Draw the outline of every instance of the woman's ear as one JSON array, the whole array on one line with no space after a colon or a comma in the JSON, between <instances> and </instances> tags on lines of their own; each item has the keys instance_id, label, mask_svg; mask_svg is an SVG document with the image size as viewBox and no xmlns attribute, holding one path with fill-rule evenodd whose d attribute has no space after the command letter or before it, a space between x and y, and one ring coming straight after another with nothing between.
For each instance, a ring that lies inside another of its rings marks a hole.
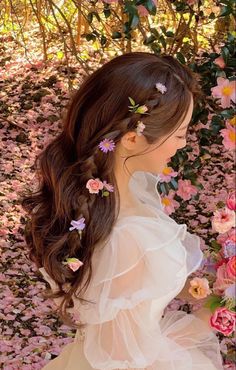
<instances>
[{"instance_id":1,"label":"woman's ear","mask_svg":"<svg viewBox=\"0 0 236 370\"><path fill-rule=\"evenodd\" d=\"M134 150L137 144L137 137L138 137L136 133L131 131L123 135L123 136L120 141L123 147L128 150Z\"/></svg>"}]
</instances>

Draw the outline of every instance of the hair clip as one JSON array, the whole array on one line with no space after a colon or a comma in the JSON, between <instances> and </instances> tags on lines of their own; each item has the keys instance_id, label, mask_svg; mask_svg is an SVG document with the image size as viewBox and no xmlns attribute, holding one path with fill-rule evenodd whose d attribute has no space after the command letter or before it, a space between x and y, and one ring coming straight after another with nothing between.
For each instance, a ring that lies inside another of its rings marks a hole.
<instances>
[{"instance_id":1,"label":"hair clip","mask_svg":"<svg viewBox=\"0 0 236 370\"><path fill-rule=\"evenodd\" d=\"M146 114L148 113L144 113L148 110L148 107L145 105L139 106L139 104L136 104L134 100L130 97L128 97L129 100L131 104L131 106L128 106L130 112L142 114Z\"/></svg>"},{"instance_id":2,"label":"hair clip","mask_svg":"<svg viewBox=\"0 0 236 370\"><path fill-rule=\"evenodd\" d=\"M109 151L114 151L115 145L114 141L112 139L104 138L106 139L102 140L98 146L101 151L105 153L107 153Z\"/></svg>"},{"instance_id":3,"label":"hair clip","mask_svg":"<svg viewBox=\"0 0 236 370\"><path fill-rule=\"evenodd\" d=\"M136 128L136 132L138 136L141 136L143 132L143 130L144 130L146 126L145 125L142 121L138 121L137 127Z\"/></svg>"},{"instance_id":4,"label":"hair clip","mask_svg":"<svg viewBox=\"0 0 236 370\"><path fill-rule=\"evenodd\" d=\"M165 85L159 82L157 83L155 84L157 85L155 85L158 91L160 91L163 95L167 90L167 89Z\"/></svg>"}]
</instances>

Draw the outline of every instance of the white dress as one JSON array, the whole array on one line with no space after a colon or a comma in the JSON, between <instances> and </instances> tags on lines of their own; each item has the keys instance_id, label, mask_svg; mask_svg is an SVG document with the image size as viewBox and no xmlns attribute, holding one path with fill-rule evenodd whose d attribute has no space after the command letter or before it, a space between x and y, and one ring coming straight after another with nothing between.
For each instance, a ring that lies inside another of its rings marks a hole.
<instances>
[{"instance_id":1,"label":"white dress","mask_svg":"<svg viewBox=\"0 0 236 370\"><path fill-rule=\"evenodd\" d=\"M139 214L140 209L130 209L129 213L120 215L106 244L96 249L92 259L93 276L84 298L95 303L83 305L74 299L75 306L73 310L79 312L81 321L88 324L82 333L77 330L74 342L66 345L58 357L42 368L45 370L86 370L97 369L101 370L122 369L163 370L222 370L223 368L219 342L215 332L202 320L183 311L167 311L162 318L166 305L180 293L189 275L200 267L203 256L200 246L200 238L188 232L186 224L178 224L164 212L160 196L156 189L158 178L152 174L138 171L134 173L129 185L133 194L146 210L146 215ZM41 272L53 289L57 286L42 267Z\"/></svg>"}]
</instances>

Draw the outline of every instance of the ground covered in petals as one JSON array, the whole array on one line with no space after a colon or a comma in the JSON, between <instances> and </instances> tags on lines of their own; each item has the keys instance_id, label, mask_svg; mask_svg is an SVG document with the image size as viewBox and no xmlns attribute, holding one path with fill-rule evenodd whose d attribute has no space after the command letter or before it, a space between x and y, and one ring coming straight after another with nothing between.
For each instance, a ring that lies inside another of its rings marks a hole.
<instances>
[{"instance_id":1,"label":"ground covered in petals","mask_svg":"<svg viewBox=\"0 0 236 370\"><path fill-rule=\"evenodd\" d=\"M24 228L26 221L26 217L19 203L19 193L28 187L38 186L34 179L34 158L57 133L61 126L61 119L65 111L70 95L68 91L68 68L60 62L51 62L45 67L41 61L31 64L19 56L14 40L5 40L4 48L0 49L0 132L2 153L0 178L1 184L0 198L1 202L1 246L2 266L0 274L1 288L0 295L1 301L0 305L1 333L3 339L0 344L1 364L5 370L26 369L40 369L51 359L58 355L64 346L73 340L75 332L62 323L52 311L54 304L52 300L44 300L41 295L45 288L45 283L41 275L29 260L24 240ZM214 143L208 148L210 155L202 159L198 180L203 185L203 189L199 191L199 199L194 199L181 203L180 207L171 215L179 223L186 223L190 232L198 234L202 239L202 248L206 249L210 241L215 235L211 229L210 217L215 209L218 202L225 201L228 191L235 187L234 179L235 175L233 168L234 161L233 154L218 143ZM200 123L191 129L188 139L193 151L189 153L189 159L193 160L199 154L198 139L198 133L201 128L207 126ZM70 77L74 84L78 86L85 73L80 67L75 65L70 71ZM169 304L168 309L183 309L191 312L198 308L176 299ZM222 352L225 352L227 338L221 341ZM90 64L96 68L97 62L96 57L91 59Z\"/></svg>"}]
</instances>

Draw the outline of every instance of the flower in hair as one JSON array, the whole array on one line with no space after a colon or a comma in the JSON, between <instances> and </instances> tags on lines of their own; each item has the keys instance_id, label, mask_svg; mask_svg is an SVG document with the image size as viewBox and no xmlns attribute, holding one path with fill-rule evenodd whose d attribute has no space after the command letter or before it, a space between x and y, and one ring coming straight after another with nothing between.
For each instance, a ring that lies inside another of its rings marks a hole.
<instances>
[{"instance_id":1,"label":"flower in hair","mask_svg":"<svg viewBox=\"0 0 236 370\"><path fill-rule=\"evenodd\" d=\"M101 151L105 153L107 153L109 151L114 151L115 145L114 141L111 139L104 138L106 139L102 140L98 146Z\"/></svg>"},{"instance_id":2,"label":"flower in hair","mask_svg":"<svg viewBox=\"0 0 236 370\"><path fill-rule=\"evenodd\" d=\"M86 188L88 189L90 193L97 193L95 194L99 193L99 190L102 190L104 185L103 186L102 180L101 182L99 178L95 178L97 179L92 179L88 180L86 184Z\"/></svg>"},{"instance_id":3,"label":"flower in hair","mask_svg":"<svg viewBox=\"0 0 236 370\"><path fill-rule=\"evenodd\" d=\"M82 232L82 231L85 227L85 222L84 224L85 218L81 217L83 218L81 218L76 221L77 220L72 220L71 223L72 226L69 229L69 231L71 231L75 229L78 230L80 238L81 238Z\"/></svg>"},{"instance_id":4,"label":"flower in hair","mask_svg":"<svg viewBox=\"0 0 236 370\"><path fill-rule=\"evenodd\" d=\"M109 192L113 192L114 190L114 189L113 185L110 184L105 181L103 181L104 188Z\"/></svg>"},{"instance_id":5,"label":"flower in hair","mask_svg":"<svg viewBox=\"0 0 236 370\"><path fill-rule=\"evenodd\" d=\"M102 189L102 196L109 196L109 193L114 191L114 189L113 185L110 184L105 181L102 182L99 178L95 178L97 179L91 179L87 181L86 187L92 195L94 193L98 194L100 189L101 191Z\"/></svg>"},{"instance_id":6,"label":"flower in hair","mask_svg":"<svg viewBox=\"0 0 236 370\"><path fill-rule=\"evenodd\" d=\"M137 135L140 136L142 135L142 133L146 126L145 125L142 121L138 121L137 127L136 130Z\"/></svg>"},{"instance_id":7,"label":"flower in hair","mask_svg":"<svg viewBox=\"0 0 236 370\"><path fill-rule=\"evenodd\" d=\"M158 91L160 91L163 95L167 90L167 89L165 85L159 82L157 83L155 84L157 85L155 85Z\"/></svg>"},{"instance_id":8,"label":"flower in hair","mask_svg":"<svg viewBox=\"0 0 236 370\"><path fill-rule=\"evenodd\" d=\"M131 104L131 106L128 106L130 112L132 112L142 114L146 114L148 113L144 113L148 110L148 107L145 105L139 106L139 104L136 104L134 100L130 97L128 97L129 100Z\"/></svg>"},{"instance_id":9,"label":"flower in hair","mask_svg":"<svg viewBox=\"0 0 236 370\"><path fill-rule=\"evenodd\" d=\"M78 259L74 257L70 258L66 258L66 261L62 263L65 265L69 265L68 266L71 270L76 271L83 265L83 262Z\"/></svg>"}]
</instances>

